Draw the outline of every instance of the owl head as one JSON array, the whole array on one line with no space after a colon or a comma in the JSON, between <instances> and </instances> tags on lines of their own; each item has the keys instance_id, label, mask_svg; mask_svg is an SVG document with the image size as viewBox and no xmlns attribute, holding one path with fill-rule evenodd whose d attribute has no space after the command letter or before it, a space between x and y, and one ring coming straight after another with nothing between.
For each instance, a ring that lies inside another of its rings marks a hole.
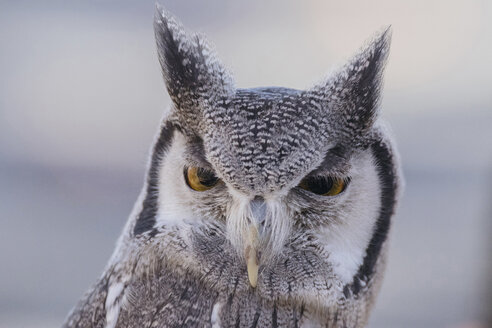
<instances>
[{"instance_id":1,"label":"owl head","mask_svg":"<svg viewBox=\"0 0 492 328\"><path fill-rule=\"evenodd\" d=\"M299 90L281 87L239 88L203 36L186 31L174 17L162 8L157 8L154 26L159 60L172 104L162 123L154 145L145 187L128 232L128 239L142 240L142 255L150 261L162 263L172 270L193 275L202 284L225 295L242 293L266 302L272 301L294 306L304 306L314 313L333 316L344 308L352 308L361 319L367 313L378 288L384 266L388 232L396 201L399 182L398 164L391 138L378 118L383 72L389 49L391 31L385 28L346 64L312 88Z\"/></svg>"}]
</instances>

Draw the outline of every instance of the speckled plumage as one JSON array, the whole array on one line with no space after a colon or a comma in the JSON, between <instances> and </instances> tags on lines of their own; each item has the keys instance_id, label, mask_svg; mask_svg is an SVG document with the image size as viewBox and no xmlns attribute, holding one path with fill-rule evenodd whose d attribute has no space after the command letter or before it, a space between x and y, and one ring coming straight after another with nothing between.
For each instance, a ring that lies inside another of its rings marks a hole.
<instances>
[{"instance_id":1,"label":"speckled plumage","mask_svg":"<svg viewBox=\"0 0 492 328\"><path fill-rule=\"evenodd\" d=\"M203 37L186 32L178 21L160 7L156 12L155 26L158 54L167 88L173 104L169 114L164 118L154 146L148 174L144 187L113 254L101 278L70 313L63 327L364 327L383 276L390 224L398 195L400 179L397 156L390 135L377 118L383 71L389 48L390 30L383 31L345 66L309 90L278 88L239 89ZM259 273L256 287L248 281L244 251L246 226L253 224L258 198L262 206L263 220L258 225L259 236L258 249ZM344 192L334 197L316 195L296 186L307 176L326 176L343 178L351 181ZM202 167L213 171L222 182L208 192L191 191L183 180L183 168L189 166Z\"/></svg>"}]
</instances>

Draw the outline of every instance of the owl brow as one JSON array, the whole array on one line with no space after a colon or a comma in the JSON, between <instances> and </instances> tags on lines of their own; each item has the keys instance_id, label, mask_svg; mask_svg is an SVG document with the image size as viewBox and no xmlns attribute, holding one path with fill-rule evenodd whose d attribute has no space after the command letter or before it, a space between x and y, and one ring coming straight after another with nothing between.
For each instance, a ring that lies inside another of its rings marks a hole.
<instances>
[{"instance_id":1,"label":"owl brow","mask_svg":"<svg viewBox=\"0 0 492 328\"><path fill-rule=\"evenodd\" d=\"M212 166L208 160L206 159L204 146L203 141L200 137L196 136L191 138L190 138L186 144L185 151L185 157L188 162L193 165L209 169L212 169Z\"/></svg>"},{"instance_id":2,"label":"owl brow","mask_svg":"<svg viewBox=\"0 0 492 328\"><path fill-rule=\"evenodd\" d=\"M308 176L322 176L329 175L341 177L345 177L348 173L351 167L349 162L350 156L350 151L343 147L338 145L327 151L323 160L319 166L308 174Z\"/></svg>"}]
</instances>

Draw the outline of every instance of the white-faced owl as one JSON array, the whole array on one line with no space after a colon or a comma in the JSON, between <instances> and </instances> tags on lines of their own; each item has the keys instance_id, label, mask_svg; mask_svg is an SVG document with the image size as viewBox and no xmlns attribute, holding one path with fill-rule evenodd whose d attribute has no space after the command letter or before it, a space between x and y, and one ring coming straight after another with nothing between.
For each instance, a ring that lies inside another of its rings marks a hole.
<instances>
[{"instance_id":1,"label":"white-faced owl","mask_svg":"<svg viewBox=\"0 0 492 328\"><path fill-rule=\"evenodd\" d=\"M102 275L67 317L64 327L364 327L382 279L388 245L388 235L401 184L398 158L392 138L378 117L384 68L390 45L390 29L380 32L346 64L312 88L301 90L282 87L238 88L203 36L186 31L174 17L162 8L157 8L154 24L158 57L172 105L162 121L154 143L144 186L109 262Z\"/></svg>"}]
</instances>

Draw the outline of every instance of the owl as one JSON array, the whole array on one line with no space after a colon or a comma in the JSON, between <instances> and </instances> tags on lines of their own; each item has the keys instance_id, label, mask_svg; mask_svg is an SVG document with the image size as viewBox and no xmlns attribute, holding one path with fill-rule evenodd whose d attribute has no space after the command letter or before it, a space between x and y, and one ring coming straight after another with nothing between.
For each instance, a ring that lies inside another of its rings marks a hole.
<instances>
[{"instance_id":1,"label":"owl","mask_svg":"<svg viewBox=\"0 0 492 328\"><path fill-rule=\"evenodd\" d=\"M163 119L154 143L144 186L103 274L69 314L63 327L364 327L382 280L388 245L388 237L401 183L398 158L393 140L384 124L378 118L383 72L389 49L391 31L387 29L378 34L346 64L325 79L306 90L278 87L238 88L203 36L186 31L178 20L164 9L157 7L154 24L158 57L172 105Z\"/></svg>"}]
</instances>

